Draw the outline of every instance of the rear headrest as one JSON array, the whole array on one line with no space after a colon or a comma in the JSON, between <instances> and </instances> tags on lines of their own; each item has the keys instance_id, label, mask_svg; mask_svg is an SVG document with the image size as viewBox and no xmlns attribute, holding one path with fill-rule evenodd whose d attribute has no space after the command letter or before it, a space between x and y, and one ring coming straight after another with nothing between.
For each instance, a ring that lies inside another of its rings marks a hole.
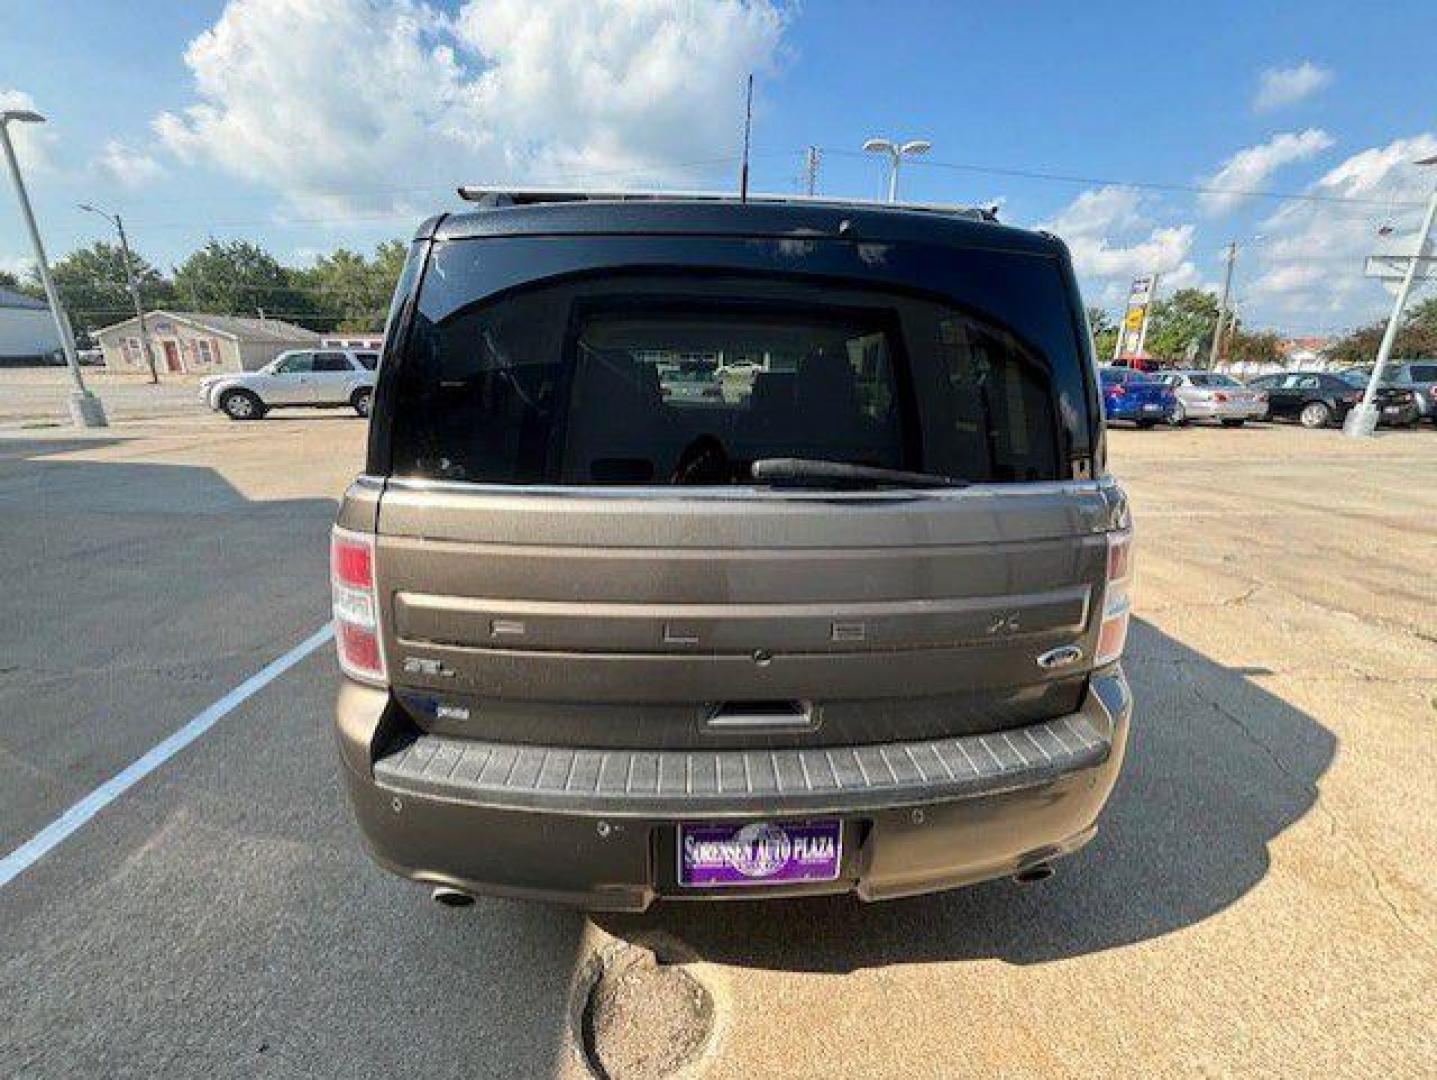
<instances>
[{"instance_id":1,"label":"rear headrest","mask_svg":"<svg viewBox=\"0 0 1437 1080\"><path fill-rule=\"evenodd\" d=\"M857 401L853 371L846 355L816 349L800 363L797 380L796 405L802 414L818 409L827 414L856 409Z\"/></svg>"},{"instance_id":2,"label":"rear headrest","mask_svg":"<svg viewBox=\"0 0 1437 1080\"><path fill-rule=\"evenodd\" d=\"M582 365L583 377L580 383L577 403L584 412L598 409L618 415L630 415L634 410L644 415L661 404L660 382L654 364L636 362L625 352L600 352L596 350L587 354Z\"/></svg>"},{"instance_id":3,"label":"rear headrest","mask_svg":"<svg viewBox=\"0 0 1437 1080\"><path fill-rule=\"evenodd\" d=\"M795 397L795 376L793 372L759 372L755 377L752 385L750 408L752 412L787 412L792 410Z\"/></svg>"}]
</instances>

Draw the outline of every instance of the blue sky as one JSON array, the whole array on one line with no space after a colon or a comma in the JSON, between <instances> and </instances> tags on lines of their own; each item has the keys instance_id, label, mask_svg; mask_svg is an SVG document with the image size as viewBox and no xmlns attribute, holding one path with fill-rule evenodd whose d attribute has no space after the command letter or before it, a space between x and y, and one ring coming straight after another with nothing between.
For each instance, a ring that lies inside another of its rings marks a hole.
<instances>
[{"instance_id":1,"label":"blue sky","mask_svg":"<svg viewBox=\"0 0 1437 1080\"><path fill-rule=\"evenodd\" d=\"M1359 275L1379 223L1411 229L1434 179L1404 162L1437 151L1437 6L1429 2L1175 5L772 2L661 3L657 0L302 0L237 0L233 3L53 0L5 15L0 48L0 103L35 105L52 123L25 133L24 158L52 256L103 235L104 223L74 208L88 200L125 213L138 250L167 266L210 236L253 238L290 262L409 233L422 215L452 205L454 183L530 179L625 185L723 186L733 181L744 71L759 72L753 186L794 191L806 145L822 146L821 191L874 197L883 190L881 165L855 152L869 134L930 138L931 159L904 172L904 197L945 202L1000 202L1005 220L1053 227L1072 245L1090 301L1116 308L1131 274L1160 269L1168 286L1216 283L1224 243L1242 242L1237 294L1247 321L1299 333L1329 332L1384 312L1388 295ZM0 267L17 268L28 254L9 192L0 206ZM1240 195L1251 190L1317 195L1305 202Z\"/></svg>"}]
</instances>

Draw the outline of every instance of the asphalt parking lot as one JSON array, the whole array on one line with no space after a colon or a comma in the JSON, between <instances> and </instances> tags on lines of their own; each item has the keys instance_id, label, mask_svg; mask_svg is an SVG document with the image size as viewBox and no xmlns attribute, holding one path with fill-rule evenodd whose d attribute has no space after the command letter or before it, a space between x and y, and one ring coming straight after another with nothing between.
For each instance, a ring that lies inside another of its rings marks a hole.
<instances>
[{"instance_id":1,"label":"asphalt parking lot","mask_svg":"<svg viewBox=\"0 0 1437 1080\"><path fill-rule=\"evenodd\" d=\"M714 1027L696 1074L706 1076L1437 1075L1437 831L1430 820L1437 783L1437 435L1427 429L1355 444L1337 433L1262 426L1113 433L1112 466L1133 496L1140 547L1138 617L1126 661L1139 705L1127 769L1096 841L1038 886L997 882L961 892L870 907L846 900L663 906L643 917L594 916L498 900L451 912L368 863L344 806L327 723L337 667L323 646L263 687L0 890L0 1075L584 1076L573 1026L574 989L595 956L632 942L682 964L712 994ZM0 843L7 853L326 622L326 536L336 497L362 460L363 423L338 412L239 425L206 416L133 422L82 437L62 428L0 432L0 545L8 573L0 601ZM622 1037L644 1040L663 1027L640 1012Z\"/></svg>"}]
</instances>

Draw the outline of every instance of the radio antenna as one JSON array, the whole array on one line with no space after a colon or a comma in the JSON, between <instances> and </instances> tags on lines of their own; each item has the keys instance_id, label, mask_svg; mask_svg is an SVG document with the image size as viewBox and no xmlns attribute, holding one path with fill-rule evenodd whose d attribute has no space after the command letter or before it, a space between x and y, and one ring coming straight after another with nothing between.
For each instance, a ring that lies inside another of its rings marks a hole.
<instances>
[{"instance_id":1,"label":"radio antenna","mask_svg":"<svg viewBox=\"0 0 1437 1080\"><path fill-rule=\"evenodd\" d=\"M751 72L747 78L747 90L740 184L740 202L747 202L749 183L749 162L753 84L753 76Z\"/></svg>"}]
</instances>

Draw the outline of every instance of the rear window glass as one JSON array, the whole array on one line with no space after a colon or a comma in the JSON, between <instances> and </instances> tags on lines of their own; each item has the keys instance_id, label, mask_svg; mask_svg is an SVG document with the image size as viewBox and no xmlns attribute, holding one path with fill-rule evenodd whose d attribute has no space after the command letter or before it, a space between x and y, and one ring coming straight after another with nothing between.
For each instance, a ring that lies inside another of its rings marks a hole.
<instances>
[{"instance_id":1,"label":"rear window glass","mask_svg":"<svg viewBox=\"0 0 1437 1080\"><path fill-rule=\"evenodd\" d=\"M1190 373L1188 377L1192 385L1199 387L1237 387L1242 385L1231 377L1222 373L1199 372Z\"/></svg>"},{"instance_id":2,"label":"rear window glass","mask_svg":"<svg viewBox=\"0 0 1437 1080\"><path fill-rule=\"evenodd\" d=\"M1102 382L1106 385L1159 385L1161 380L1148 374L1133 369L1117 368L1109 368L1102 371Z\"/></svg>"},{"instance_id":3,"label":"rear window glass","mask_svg":"<svg viewBox=\"0 0 1437 1080\"><path fill-rule=\"evenodd\" d=\"M484 483L590 485L751 484L753 462L775 458L798 458L928 473L977 482L1062 479L1065 449L1053 368L1060 363L1076 368L1076 354L1057 357L991 314L853 280L820 285L774 273L601 271L527 284L468 303L454 303L455 279L442 267L428 271L423 286L445 301L423 299L403 350L392 412L392 474Z\"/></svg>"}]
</instances>

